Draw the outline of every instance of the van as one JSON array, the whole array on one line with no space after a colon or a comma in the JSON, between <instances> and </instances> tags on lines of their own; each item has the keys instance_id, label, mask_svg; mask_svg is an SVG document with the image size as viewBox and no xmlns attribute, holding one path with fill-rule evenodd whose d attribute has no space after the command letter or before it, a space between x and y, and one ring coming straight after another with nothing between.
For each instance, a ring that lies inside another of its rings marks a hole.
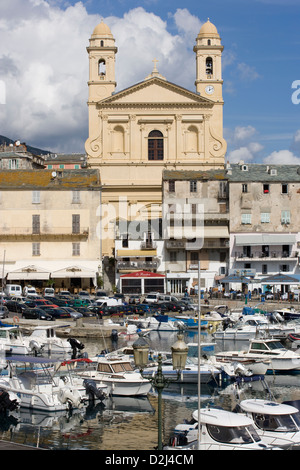
<instances>
[{"instance_id":1,"label":"van","mask_svg":"<svg viewBox=\"0 0 300 470\"><path fill-rule=\"evenodd\" d=\"M4 290L6 294L6 295L11 296L22 296L22 290L21 285L13 284L7 284Z\"/></svg>"},{"instance_id":2,"label":"van","mask_svg":"<svg viewBox=\"0 0 300 470\"><path fill-rule=\"evenodd\" d=\"M119 299L112 298L108 298L104 300L103 299L99 299L96 301L96 305L102 307L107 306L111 307L112 306L121 306L122 304L121 300Z\"/></svg>"},{"instance_id":3,"label":"van","mask_svg":"<svg viewBox=\"0 0 300 470\"><path fill-rule=\"evenodd\" d=\"M159 300L160 294L158 293L148 293L145 299L146 304L147 303L157 303Z\"/></svg>"},{"instance_id":4,"label":"van","mask_svg":"<svg viewBox=\"0 0 300 470\"><path fill-rule=\"evenodd\" d=\"M43 296L48 296L53 297L55 296L55 292L54 288L47 287L43 289Z\"/></svg>"},{"instance_id":5,"label":"van","mask_svg":"<svg viewBox=\"0 0 300 470\"><path fill-rule=\"evenodd\" d=\"M38 297L38 295L36 291L35 287L34 287L30 285L26 286L25 286L23 290L23 295L26 297L30 296L33 297Z\"/></svg>"},{"instance_id":6,"label":"van","mask_svg":"<svg viewBox=\"0 0 300 470\"><path fill-rule=\"evenodd\" d=\"M160 295L159 297L159 301L168 302L177 302L179 301L177 297L170 295Z\"/></svg>"}]
</instances>

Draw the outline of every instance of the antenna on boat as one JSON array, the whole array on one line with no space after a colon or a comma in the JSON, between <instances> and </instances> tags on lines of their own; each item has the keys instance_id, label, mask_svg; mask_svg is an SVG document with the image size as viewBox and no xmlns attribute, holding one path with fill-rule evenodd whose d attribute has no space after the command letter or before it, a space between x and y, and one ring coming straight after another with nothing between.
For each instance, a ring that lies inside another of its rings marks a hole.
<instances>
[{"instance_id":1,"label":"antenna on boat","mask_svg":"<svg viewBox=\"0 0 300 470\"><path fill-rule=\"evenodd\" d=\"M200 413L201 405L201 377L200 372L201 366L200 362L201 358L201 276L201 272L200 259L198 259L198 434L197 432L198 438L198 450L200 450L200 445L201 437L200 438L201 430L200 432L201 425L201 421L200 423L201 417Z\"/></svg>"}]
</instances>

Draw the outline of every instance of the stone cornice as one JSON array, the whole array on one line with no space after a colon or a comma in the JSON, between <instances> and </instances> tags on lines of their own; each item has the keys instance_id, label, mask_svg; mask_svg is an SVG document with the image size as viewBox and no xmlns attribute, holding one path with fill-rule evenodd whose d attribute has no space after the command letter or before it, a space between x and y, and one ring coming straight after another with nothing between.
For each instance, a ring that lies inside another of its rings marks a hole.
<instances>
[{"instance_id":1,"label":"stone cornice","mask_svg":"<svg viewBox=\"0 0 300 470\"><path fill-rule=\"evenodd\" d=\"M115 106L134 107L139 106L139 103L118 103L118 100L123 97L130 95L137 91L148 87L153 84L157 84L163 88L170 90L178 94L194 101L194 103L191 102L187 103L177 102L179 103L166 103L170 107L179 106L183 107L188 106L198 107L200 106L212 108L214 104L213 101L200 95L196 93L157 77L154 77L134 85L117 93L98 102L98 106L105 107L113 105ZM152 102L148 104L146 103L140 103L140 106L146 107L151 106L155 108L156 106L165 107L165 103L158 103L156 104Z\"/></svg>"}]
</instances>

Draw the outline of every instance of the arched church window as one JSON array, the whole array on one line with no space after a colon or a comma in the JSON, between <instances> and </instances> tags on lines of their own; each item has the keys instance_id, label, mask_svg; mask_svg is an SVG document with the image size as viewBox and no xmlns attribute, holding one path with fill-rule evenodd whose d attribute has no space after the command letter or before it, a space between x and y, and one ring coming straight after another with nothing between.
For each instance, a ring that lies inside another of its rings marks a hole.
<instances>
[{"instance_id":1,"label":"arched church window","mask_svg":"<svg viewBox=\"0 0 300 470\"><path fill-rule=\"evenodd\" d=\"M104 42L102 39L100 42L100 47L103 47L104 46Z\"/></svg>"},{"instance_id":2,"label":"arched church window","mask_svg":"<svg viewBox=\"0 0 300 470\"><path fill-rule=\"evenodd\" d=\"M211 40L209 39L208 38L207 45L211 45Z\"/></svg>"},{"instance_id":3,"label":"arched church window","mask_svg":"<svg viewBox=\"0 0 300 470\"><path fill-rule=\"evenodd\" d=\"M208 75L212 75L213 73L213 61L211 57L207 57L206 62L206 74Z\"/></svg>"},{"instance_id":4,"label":"arched church window","mask_svg":"<svg viewBox=\"0 0 300 470\"><path fill-rule=\"evenodd\" d=\"M154 130L149 133L148 138L148 160L163 160L164 156L164 152L163 135L160 131L156 130Z\"/></svg>"},{"instance_id":5,"label":"arched church window","mask_svg":"<svg viewBox=\"0 0 300 470\"><path fill-rule=\"evenodd\" d=\"M98 74L104 76L106 73L106 64L104 59L100 59L98 65Z\"/></svg>"}]
</instances>

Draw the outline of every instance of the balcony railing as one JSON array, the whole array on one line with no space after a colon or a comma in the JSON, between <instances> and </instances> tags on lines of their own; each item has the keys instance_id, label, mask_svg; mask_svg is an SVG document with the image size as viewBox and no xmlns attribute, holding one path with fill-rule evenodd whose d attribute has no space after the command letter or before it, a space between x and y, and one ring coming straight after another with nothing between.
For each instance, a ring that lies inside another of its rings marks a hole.
<instances>
[{"instance_id":1,"label":"balcony railing","mask_svg":"<svg viewBox=\"0 0 300 470\"><path fill-rule=\"evenodd\" d=\"M236 260L249 260L260 259L271 260L286 259L290 259L297 258L298 256L298 251L287 252L285 251L270 251L269 253L260 251L254 251L256 252L246 254L242 252L235 252L234 256Z\"/></svg>"},{"instance_id":2,"label":"balcony railing","mask_svg":"<svg viewBox=\"0 0 300 470\"><path fill-rule=\"evenodd\" d=\"M0 228L0 241L36 241L34 242L43 241L54 241L58 240L67 241L71 241L86 240L89 235L89 227L80 227L79 231L75 233L72 232L72 228L68 227L58 227L49 229L49 231L45 231L45 229L40 229L40 231L36 229L20 227L14 227L7 230Z\"/></svg>"},{"instance_id":3,"label":"balcony railing","mask_svg":"<svg viewBox=\"0 0 300 470\"><path fill-rule=\"evenodd\" d=\"M128 269L132 270L149 269L147 270L156 269L159 267L159 261L118 261L117 264L117 269L120 270L128 270Z\"/></svg>"}]
</instances>

